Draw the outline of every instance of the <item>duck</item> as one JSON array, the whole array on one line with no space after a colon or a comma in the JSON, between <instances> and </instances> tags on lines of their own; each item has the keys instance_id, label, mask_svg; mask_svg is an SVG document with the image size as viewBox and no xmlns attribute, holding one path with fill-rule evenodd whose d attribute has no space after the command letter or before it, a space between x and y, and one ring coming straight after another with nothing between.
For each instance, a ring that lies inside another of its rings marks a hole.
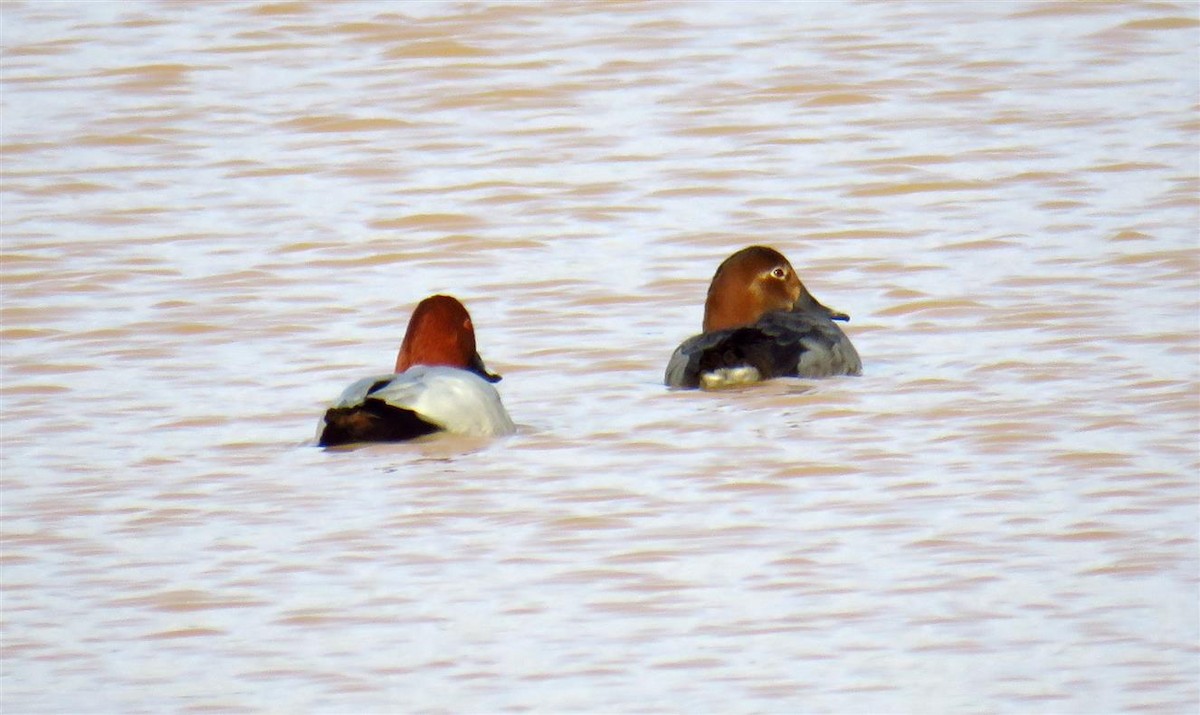
<instances>
[{"instance_id":1,"label":"duck","mask_svg":"<svg viewBox=\"0 0 1200 715\"><path fill-rule=\"evenodd\" d=\"M476 436L498 436L515 433L514 424L493 384L501 380L501 376L488 371L477 351L473 324L465 305L450 295L433 295L421 301L413 311L397 356L393 373L365 377L351 384L325 412L318 427L317 445L327 447L363 442L391 442L408 440L439 432Z\"/></svg>"},{"instance_id":2,"label":"duck","mask_svg":"<svg viewBox=\"0 0 1200 715\"><path fill-rule=\"evenodd\" d=\"M849 321L849 315L832 309L817 301L802 283L787 257L771 247L753 245L735 252L720 264L708 288L701 334L688 338L672 354L663 377L667 387L713 389L742 385L778 377L824 377L862 374L862 363L856 349L835 321Z\"/></svg>"}]
</instances>

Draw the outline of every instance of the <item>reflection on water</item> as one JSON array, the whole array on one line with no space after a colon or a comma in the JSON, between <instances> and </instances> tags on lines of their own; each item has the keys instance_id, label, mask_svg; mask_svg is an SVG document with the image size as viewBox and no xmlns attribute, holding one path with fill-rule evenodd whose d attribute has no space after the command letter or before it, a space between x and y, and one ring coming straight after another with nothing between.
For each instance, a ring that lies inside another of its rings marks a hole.
<instances>
[{"instance_id":1,"label":"reflection on water","mask_svg":"<svg viewBox=\"0 0 1200 715\"><path fill-rule=\"evenodd\" d=\"M1197 707L1198 456L1198 13L1190 4L863 4L841 13L819 3L489 5L286 2L270 4L5 3L3 31L3 707L14 712L208 710L361 711L1190 711ZM659 383L670 350L699 327L705 286L722 257L753 242L787 253L812 291L855 317L847 328L867 367L862 378L774 382L716 394L666 391ZM466 302L519 434L493 442L452 438L324 452L310 442L323 406L350 380L390 366L412 305L431 292L452 292Z\"/></svg>"}]
</instances>

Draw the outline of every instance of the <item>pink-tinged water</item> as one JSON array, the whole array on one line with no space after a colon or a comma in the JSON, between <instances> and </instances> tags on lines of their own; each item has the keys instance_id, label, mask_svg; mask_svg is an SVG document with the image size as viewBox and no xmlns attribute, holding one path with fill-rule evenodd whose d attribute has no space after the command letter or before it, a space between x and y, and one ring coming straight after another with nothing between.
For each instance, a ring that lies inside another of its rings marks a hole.
<instances>
[{"instance_id":1,"label":"pink-tinged water","mask_svg":"<svg viewBox=\"0 0 1200 715\"><path fill-rule=\"evenodd\" d=\"M1200 705L1200 250L1200 11L1195 4L973 3L180 3L4 2L2 19L2 645L0 704L5 712L1195 712ZM721 258L754 242L785 251L819 300L853 315L847 329L866 365L862 378L778 382L717 394L669 392L659 384L668 354L699 327L705 287ZM413 304L443 290L466 302L519 435L489 442L450 438L326 453L310 443L323 407L355 378L389 369Z\"/></svg>"}]
</instances>

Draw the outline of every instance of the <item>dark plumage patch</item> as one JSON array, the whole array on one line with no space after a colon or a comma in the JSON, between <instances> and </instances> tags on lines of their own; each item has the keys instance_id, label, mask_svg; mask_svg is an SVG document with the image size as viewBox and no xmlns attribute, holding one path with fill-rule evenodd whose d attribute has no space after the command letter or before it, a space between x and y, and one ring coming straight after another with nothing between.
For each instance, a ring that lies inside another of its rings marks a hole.
<instances>
[{"instance_id":1,"label":"dark plumage patch","mask_svg":"<svg viewBox=\"0 0 1200 715\"><path fill-rule=\"evenodd\" d=\"M786 376L795 376L800 355L804 350L797 335L784 332L780 333L755 326L734 329L698 353L696 381L703 374L727 368L754 367L763 379Z\"/></svg>"},{"instance_id":2,"label":"dark plumage patch","mask_svg":"<svg viewBox=\"0 0 1200 715\"><path fill-rule=\"evenodd\" d=\"M378 380L367 390L365 394L370 395L392 383L393 378L389 377L389 378Z\"/></svg>"},{"instance_id":3,"label":"dark plumage patch","mask_svg":"<svg viewBox=\"0 0 1200 715\"><path fill-rule=\"evenodd\" d=\"M413 411L396 407L376 399L366 399L362 404L353 407L329 408L324 417L325 425L319 438L319 446L326 447L361 442L403 441L440 431L440 427L424 421ZM384 381L371 387L369 394L391 381Z\"/></svg>"}]
</instances>

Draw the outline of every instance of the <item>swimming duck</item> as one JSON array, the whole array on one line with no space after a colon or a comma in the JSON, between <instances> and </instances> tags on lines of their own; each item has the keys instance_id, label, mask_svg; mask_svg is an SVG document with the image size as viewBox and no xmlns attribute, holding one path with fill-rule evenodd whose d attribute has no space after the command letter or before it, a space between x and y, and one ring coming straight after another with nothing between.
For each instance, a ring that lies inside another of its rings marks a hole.
<instances>
[{"instance_id":1,"label":"swimming duck","mask_svg":"<svg viewBox=\"0 0 1200 715\"><path fill-rule=\"evenodd\" d=\"M406 440L439 431L482 436L510 434L516 430L493 384L502 378L488 371L477 351L473 324L465 307L452 296L434 295L421 301L412 314L396 360L394 373L364 378L351 384L325 413L318 431L319 446L333 446L357 442Z\"/></svg>"},{"instance_id":2,"label":"swimming duck","mask_svg":"<svg viewBox=\"0 0 1200 715\"><path fill-rule=\"evenodd\" d=\"M822 305L806 290L787 258L770 247L750 246L731 255L718 267L707 293L702 333L683 342L672 355L665 372L665 383L671 387L712 389L786 376L813 377L861 374L861 360L848 338L834 321L848 321L850 316Z\"/></svg>"}]
</instances>

